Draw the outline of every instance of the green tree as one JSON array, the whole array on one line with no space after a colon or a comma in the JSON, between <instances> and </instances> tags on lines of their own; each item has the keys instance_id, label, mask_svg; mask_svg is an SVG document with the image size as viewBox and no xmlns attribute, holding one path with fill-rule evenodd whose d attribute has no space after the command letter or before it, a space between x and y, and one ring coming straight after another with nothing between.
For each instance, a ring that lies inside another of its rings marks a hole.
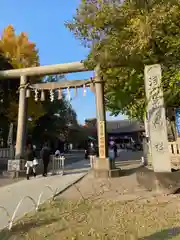
<instances>
[{"instance_id":1,"label":"green tree","mask_svg":"<svg viewBox=\"0 0 180 240\"><path fill-rule=\"evenodd\" d=\"M49 139L60 138L63 134L63 138L68 139L69 129L72 125L74 127L78 127L77 118L76 114L72 107L70 103L66 98L65 93L62 92L62 99L58 100L57 96L57 92L55 89L54 94L54 101L52 102L50 101L50 97L48 92L46 90L45 95L46 101L42 102L42 106L44 110L45 114L36 121L36 126L33 130L32 134L34 139L41 142L45 139ZM64 76L58 75L60 76L50 76L45 78L43 82L58 82L62 80L64 80Z\"/></svg>"},{"instance_id":2,"label":"green tree","mask_svg":"<svg viewBox=\"0 0 180 240\"><path fill-rule=\"evenodd\" d=\"M80 5L76 12L76 14L71 21L65 24L83 44L90 49L89 55L85 63L91 68L96 66L97 63L100 63L102 70L102 76L106 82L106 104L108 109L115 115L122 113L134 117L142 119L146 103L144 89L144 65L150 64L161 63L163 70L163 77L162 82L165 96L165 100L167 107L172 106L179 106L180 102L180 91L176 84L176 80L180 80L179 67L180 59L179 55L180 45L180 27L179 23L180 13L180 0L167 1L165 0L160 1L155 0L147 1L134 0L121 2L117 0L82 0Z\"/></svg>"}]
</instances>

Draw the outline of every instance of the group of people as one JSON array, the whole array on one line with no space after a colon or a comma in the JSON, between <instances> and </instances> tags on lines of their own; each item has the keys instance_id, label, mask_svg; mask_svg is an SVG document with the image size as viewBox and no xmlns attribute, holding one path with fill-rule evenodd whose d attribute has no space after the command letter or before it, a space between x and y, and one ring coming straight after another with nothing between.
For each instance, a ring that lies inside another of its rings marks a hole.
<instances>
[{"instance_id":1,"label":"group of people","mask_svg":"<svg viewBox=\"0 0 180 240\"><path fill-rule=\"evenodd\" d=\"M96 156L98 156L98 146L94 143L96 142L90 141L89 140L87 147L85 149L85 159L90 159L90 164L92 168L93 164L93 163ZM111 141L108 148L108 154L110 159L112 160L116 159L118 155L118 151L117 144L113 141Z\"/></svg>"},{"instance_id":2,"label":"group of people","mask_svg":"<svg viewBox=\"0 0 180 240\"><path fill-rule=\"evenodd\" d=\"M38 164L37 156L36 155L35 148L34 148L32 143L28 143L25 149L24 158L24 159L26 162L25 166L26 168L26 176L28 181L31 173L31 171L33 172L33 176L36 177L36 171ZM41 151L41 158L43 162L43 174L41 174L45 177L47 176L48 164L49 166L51 151L50 153L50 148L49 148L47 143L45 143Z\"/></svg>"}]
</instances>

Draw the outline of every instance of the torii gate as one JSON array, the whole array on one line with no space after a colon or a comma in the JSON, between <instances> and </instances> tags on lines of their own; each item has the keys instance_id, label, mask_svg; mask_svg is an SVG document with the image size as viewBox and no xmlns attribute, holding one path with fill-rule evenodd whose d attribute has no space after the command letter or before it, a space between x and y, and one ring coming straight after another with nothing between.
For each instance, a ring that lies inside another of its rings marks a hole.
<instances>
[{"instance_id":1,"label":"torii gate","mask_svg":"<svg viewBox=\"0 0 180 240\"><path fill-rule=\"evenodd\" d=\"M100 76L100 68L98 65L95 70L95 75L94 79L89 80L85 80L65 81L57 83L42 83L30 85L31 88L38 89L52 89L79 88L85 85L88 87L92 84L95 86L96 106L97 124L98 131L99 153L99 158L97 158L94 164L94 172L96 177L101 176L108 177L119 176L120 172L120 169L116 169L114 165L108 158L107 137L106 128L106 120L104 98L104 83ZM20 159L23 154L25 144L26 134L27 112L27 108L26 93L29 87L28 82L28 77L62 74L81 72L89 71L82 62L74 62L68 63L54 65L42 66L10 70L0 71L0 78L20 78L19 98L18 121L17 127L16 148L15 159L20 162Z\"/></svg>"}]
</instances>

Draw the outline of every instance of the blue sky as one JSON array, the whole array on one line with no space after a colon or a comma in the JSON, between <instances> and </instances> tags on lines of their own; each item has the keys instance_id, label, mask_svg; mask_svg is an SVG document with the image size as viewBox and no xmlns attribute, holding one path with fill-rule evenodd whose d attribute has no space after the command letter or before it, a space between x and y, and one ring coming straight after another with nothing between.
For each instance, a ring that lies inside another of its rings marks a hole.
<instances>
[{"instance_id":1,"label":"blue sky","mask_svg":"<svg viewBox=\"0 0 180 240\"><path fill-rule=\"evenodd\" d=\"M28 34L30 40L36 43L39 50L40 59L41 65L55 64L60 63L84 60L88 53L88 49L84 48L79 41L75 39L73 35L64 27L64 22L71 19L75 11L79 4L80 0L51 0L53 1L45 0L33 0L29 1L17 0L16 1L10 0L1 0L0 32L1 35L4 27L11 23L14 26L17 33L24 31ZM83 96L83 91L79 89L78 95L72 102L73 107L77 113L79 122L83 122L85 118L96 117L95 99L93 94L88 89L86 97ZM84 73L70 74L66 77L69 79L85 79L93 76L93 73ZM124 116L119 116L118 118L110 117L108 112L107 114L107 119L122 119Z\"/></svg>"}]
</instances>

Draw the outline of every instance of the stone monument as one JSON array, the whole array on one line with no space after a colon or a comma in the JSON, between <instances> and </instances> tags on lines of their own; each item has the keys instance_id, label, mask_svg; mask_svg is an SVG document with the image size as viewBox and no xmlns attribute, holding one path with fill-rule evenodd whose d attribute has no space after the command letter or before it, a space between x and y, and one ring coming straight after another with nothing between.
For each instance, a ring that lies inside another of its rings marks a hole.
<instances>
[{"instance_id":1,"label":"stone monument","mask_svg":"<svg viewBox=\"0 0 180 240\"><path fill-rule=\"evenodd\" d=\"M171 164L170 155L168 147L168 141L167 130L165 110L164 104L163 91L161 84L161 67L158 63L154 65L150 65L145 67L145 86L147 101L147 113L149 129L149 135L151 147L152 159L152 163L154 172L171 172Z\"/></svg>"}]
</instances>

